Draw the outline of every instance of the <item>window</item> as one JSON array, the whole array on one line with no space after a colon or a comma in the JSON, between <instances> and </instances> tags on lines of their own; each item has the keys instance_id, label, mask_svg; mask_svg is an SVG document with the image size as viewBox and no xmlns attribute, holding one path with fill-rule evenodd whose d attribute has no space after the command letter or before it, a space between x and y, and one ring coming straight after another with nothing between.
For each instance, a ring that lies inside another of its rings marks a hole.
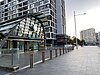
<instances>
[{"instance_id":1,"label":"window","mask_svg":"<svg viewBox=\"0 0 100 75\"><path fill-rule=\"evenodd\" d=\"M47 33L46 36L46 38L50 38L50 33Z\"/></svg>"},{"instance_id":2,"label":"window","mask_svg":"<svg viewBox=\"0 0 100 75\"><path fill-rule=\"evenodd\" d=\"M14 13L12 14L16 13L16 10L11 11Z\"/></svg>"},{"instance_id":3,"label":"window","mask_svg":"<svg viewBox=\"0 0 100 75\"><path fill-rule=\"evenodd\" d=\"M56 38L56 36L57 35L53 34L53 37Z\"/></svg>"},{"instance_id":4,"label":"window","mask_svg":"<svg viewBox=\"0 0 100 75\"><path fill-rule=\"evenodd\" d=\"M37 12L37 9L35 8L33 8L33 12Z\"/></svg>"},{"instance_id":5,"label":"window","mask_svg":"<svg viewBox=\"0 0 100 75\"><path fill-rule=\"evenodd\" d=\"M28 6L23 7L23 10L27 10L28 8Z\"/></svg>"},{"instance_id":6,"label":"window","mask_svg":"<svg viewBox=\"0 0 100 75\"><path fill-rule=\"evenodd\" d=\"M57 33L57 31L58 30L54 29L54 33Z\"/></svg>"},{"instance_id":7,"label":"window","mask_svg":"<svg viewBox=\"0 0 100 75\"><path fill-rule=\"evenodd\" d=\"M42 1L40 1L40 5L42 5Z\"/></svg>"},{"instance_id":8,"label":"window","mask_svg":"<svg viewBox=\"0 0 100 75\"><path fill-rule=\"evenodd\" d=\"M45 28L45 32L49 32L49 28Z\"/></svg>"},{"instance_id":9,"label":"window","mask_svg":"<svg viewBox=\"0 0 100 75\"><path fill-rule=\"evenodd\" d=\"M13 6L12 9L16 9L16 6Z\"/></svg>"},{"instance_id":10,"label":"window","mask_svg":"<svg viewBox=\"0 0 100 75\"><path fill-rule=\"evenodd\" d=\"M24 0L18 0L20 2Z\"/></svg>"},{"instance_id":11,"label":"window","mask_svg":"<svg viewBox=\"0 0 100 75\"><path fill-rule=\"evenodd\" d=\"M5 7L8 7L8 5L5 5Z\"/></svg>"},{"instance_id":12,"label":"window","mask_svg":"<svg viewBox=\"0 0 100 75\"><path fill-rule=\"evenodd\" d=\"M50 26L49 31L52 32L52 27L51 28Z\"/></svg>"},{"instance_id":13,"label":"window","mask_svg":"<svg viewBox=\"0 0 100 75\"><path fill-rule=\"evenodd\" d=\"M15 13L14 15L11 16L14 18L16 18L17 17Z\"/></svg>"},{"instance_id":14,"label":"window","mask_svg":"<svg viewBox=\"0 0 100 75\"><path fill-rule=\"evenodd\" d=\"M50 5L48 4L46 5L44 5L39 7L39 11L44 10L42 9L50 8Z\"/></svg>"},{"instance_id":15,"label":"window","mask_svg":"<svg viewBox=\"0 0 100 75\"><path fill-rule=\"evenodd\" d=\"M24 11L26 12L23 12L23 15L28 13L28 11Z\"/></svg>"},{"instance_id":16,"label":"window","mask_svg":"<svg viewBox=\"0 0 100 75\"><path fill-rule=\"evenodd\" d=\"M4 1L2 1L1 3L0 1L1 5L4 5Z\"/></svg>"},{"instance_id":17,"label":"window","mask_svg":"<svg viewBox=\"0 0 100 75\"><path fill-rule=\"evenodd\" d=\"M12 19L12 16L9 16L9 19Z\"/></svg>"},{"instance_id":18,"label":"window","mask_svg":"<svg viewBox=\"0 0 100 75\"><path fill-rule=\"evenodd\" d=\"M5 16L8 16L8 13L5 13Z\"/></svg>"},{"instance_id":19,"label":"window","mask_svg":"<svg viewBox=\"0 0 100 75\"><path fill-rule=\"evenodd\" d=\"M23 13L18 13L18 16L21 16L22 14Z\"/></svg>"},{"instance_id":20,"label":"window","mask_svg":"<svg viewBox=\"0 0 100 75\"><path fill-rule=\"evenodd\" d=\"M34 8L34 4L32 4L31 3L30 8Z\"/></svg>"},{"instance_id":21,"label":"window","mask_svg":"<svg viewBox=\"0 0 100 75\"><path fill-rule=\"evenodd\" d=\"M51 9L50 14L54 16L54 13Z\"/></svg>"},{"instance_id":22,"label":"window","mask_svg":"<svg viewBox=\"0 0 100 75\"><path fill-rule=\"evenodd\" d=\"M8 0L8 2L11 2L11 0Z\"/></svg>"},{"instance_id":23,"label":"window","mask_svg":"<svg viewBox=\"0 0 100 75\"><path fill-rule=\"evenodd\" d=\"M36 2L38 0L33 0L31 1Z\"/></svg>"},{"instance_id":24,"label":"window","mask_svg":"<svg viewBox=\"0 0 100 75\"><path fill-rule=\"evenodd\" d=\"M50 15L46 17L48 18L46 19L52 20L52 16Z\"/></svg>"},{"instance_id":25,"label":"window","mask_svg":"<svg viewBox=\"0 0 100 75\"><path fill-rule=\"evenodd\" d=\"M53 33L51 33L51 38L53 38Z\"/></svg>"},{"instance_id":26,"label":"window","mask_svg":"<svg viewBox=\"0 0 100 75\"><path fill-rule=\"evenodd\" d=\"M22 3L18 4L18 7L21 7L22 5Z\"/></svg>"},{"instance_id":27,"label":"window","mask_svg":"<svg viewBox=\"0 0 100 75\"><path fill-rule=\"evenodd\" d=\"M50 2L48 0L44 0L43 2L44 4Z\"/></svg>"},{"instance_id":28,"label":"window","mask_svg":"<svg viewBox=\"0 0 100 75\"><path fill-rule=\"evenodd\" d=\"M4 20L8 20L8 17L5 17Z\"/></svg>"},{"instance_id":29,"label":"window","mask_svg":"<svg viewBox=\"0 0 100 75\"><path fill-rule=\"evenodd\" d=\"M51 26L54 26L54 24L55 23L51 22Z\"/></svg>"},{"instance_id":30,"label":"window","mask_svg":"<svg viewBox=\"0 0 100 75\"><path fill-rule=\"evenodd\" d=\"M2 14L2 17L4 17L4 14Z\"/></svg>"},{"instance_id":31,"label":"window","mask_svg":"<svg viewBox=\"0 0 100 75\"><path fill-rule=\"evenodd\" d=\"M39 8L39 12L40 11L44 9L43 6L40 6Z\"/></svg>"},{"instance_id":32,"label":"window","mask_svg":"<svg viewBox=\"0 0 100 75\"><path fill-rule=\"evenodd\" d=\"M45 5L48 7L46 8L51 8L51 5L49 4Z\"/></svg>"},{"instance_id":33,"label":"window","mask_svg":"<svg viewBox=\"0 0 100 75\"><path fill-rule=\"evenodd\" d=\"M5 12L9 11L7 10L9 9L5 9Z\"/></svg>"},{"instance_id":34,"label":"window","mask_svg":"<svg viewBox=\"0 0 100 75\"><path fill-rule=\"evenodd\" d=\"M22 8L19 8L18 11L22 11Z\"/></svg>"},{"instance_id":35,"label":"window","mask_svg":"<svg viewBox=\"0 0 100 75\"><path fill-rule=\"evenodd\" d=\"M28 1L24 2L23 1L23 6L28 4Z\"/></svg>"},{"instance_id":36,"label":"window","mask_svg":"<svg viewBox=\"0 0 100 75\"><path fill-rule=\"evenodd\" d=\"M40 2L36 2L35 4L34 2L34 7L41 5L40 4Z\"/></svg>"},{"instance_id":37,"label":"window","mask_svg":"<svg viewBox=\"0 0 100 75\"><path fill-rule=\"evenodd\" d=\"M3 17L2 19L1 17L0 22L3 21Z\"/></svg>"}]
</instances>

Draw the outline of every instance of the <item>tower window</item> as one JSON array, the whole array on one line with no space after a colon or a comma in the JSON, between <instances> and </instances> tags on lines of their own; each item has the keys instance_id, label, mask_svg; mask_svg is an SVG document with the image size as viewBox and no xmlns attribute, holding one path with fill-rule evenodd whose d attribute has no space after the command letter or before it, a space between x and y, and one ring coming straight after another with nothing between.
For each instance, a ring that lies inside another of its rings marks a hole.
<instances>
[{"instance_id":1,"label":"tower window","mask_svg":"<svg viewBox=\"0 0 100 75\"><path fill-rule=\"evenodd\" d=\"M11 2L11 0L8 0L8 2Z\"/></svg>"}]
</instances>

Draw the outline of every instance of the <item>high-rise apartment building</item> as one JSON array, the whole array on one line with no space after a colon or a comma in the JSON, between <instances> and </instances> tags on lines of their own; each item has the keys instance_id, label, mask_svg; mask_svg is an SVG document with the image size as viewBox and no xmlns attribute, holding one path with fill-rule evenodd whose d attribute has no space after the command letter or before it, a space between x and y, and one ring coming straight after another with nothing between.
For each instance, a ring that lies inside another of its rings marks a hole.
<instances>
[{"instance_id":1,"label":"high-rise apartment building","mask_svg":"<svg viewBox=\"0 0 100 75\"><path fill-rule=\"evenodd\" d=\"M0 22L3 22L8 20L11 19L21 16L25 14L32 13L41 12L45 14L45 17L46 15L48 19L48 23L45 27L46 36L47 40L46 39L47 44L54 44L54 40L56 40L56 34L62 33L64 34L66 33L66 29L65 14L65 6L64 2L65 4L64 0L4 0L0 2Z\"/></svg>"},{"instance_id":2,"label":"high-rise apartment building","mask_svg":"<svg viewBox=\"0 0 100 75\"><path fill-rule=\"evenodd\" d=\"M96 39L95 30L94 28L89 28L91 29L87 29L80 32L80 38L81 40L85 40L86 43L92 45L90 44L95 44L96 43Z\"/></svg>"},{"instance_id":3,"label":"high-rise apartment building","mask_svg":"<svg viewBox=\"0 0 100 75\"><path fill-rule=\"evenodd\" d=\"M66 19L65 15L66 17L65 12L65 1L63 0L57 0L56 3L56 4L57 18L56 17L57 21L57 34L66 34Z\"/></svg>"}]
</instances>

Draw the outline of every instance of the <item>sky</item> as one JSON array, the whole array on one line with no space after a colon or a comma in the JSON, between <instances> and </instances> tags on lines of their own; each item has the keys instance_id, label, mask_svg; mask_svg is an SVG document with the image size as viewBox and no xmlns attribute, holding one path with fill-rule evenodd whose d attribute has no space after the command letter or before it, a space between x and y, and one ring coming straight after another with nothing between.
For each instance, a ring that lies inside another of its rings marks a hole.
<instances>
[{"instance_id":1,"label":"sky","mask_svg":"<svg viewBox=\"0 0 100 75\"><path fill-rule=\"evenodd\" d=\"M98 32L100 31L100 20L99 22L100 18L100 0L65 0L66 7L65 5L66 13L66 31L67 35L74 36L75 36L75 29L74 18L74 14L73 14L75 10L76 14L76 15L79 14L87 13L85 14L87 15L83 15L76 16L76 23L77 33L77 37L80 38L80 31L83 30L91 28L95 28L95 31ZM0 0L1 1L3 0Z\"/></svg>"},{"instance_id":2,"label":"sky","mask_svg":"<svg viewBox=\"0 0 100 75\"><path fill-rule=\"evenodd\" d=\"M75 15L76 19L76 23L77 33L77 37L80 38L80 31L83 30L91 28L95 28L95 31L98 32L100 31L100 0L65 0L66 4L65 9L66 7L66 31L67 35L74 36L75 36L75 30L74 17L74 10L78 16L76 16ZM84 14L82 13L86 13L86 15L79 15L78 14Z\"/></svg>"}]
</instances>

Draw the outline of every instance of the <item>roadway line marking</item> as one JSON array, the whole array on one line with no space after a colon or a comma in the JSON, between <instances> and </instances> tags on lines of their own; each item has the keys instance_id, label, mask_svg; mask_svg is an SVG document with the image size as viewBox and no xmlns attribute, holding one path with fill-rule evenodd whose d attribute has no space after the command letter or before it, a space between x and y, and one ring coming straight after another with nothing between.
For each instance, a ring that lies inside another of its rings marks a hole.
<instances>
[{"instance_id":1,"label":"roadway line marking","mask_svg":"<svg viewBox=\"0 0 100 75\"><path fill-rule=\"evenodd\" d=\"M14 73L25 69L31 66L29 65L26 66L21 68L19 68L19 69L14 71L10 73L4 74L5 75L10 75ZM42 63L42 60L35 62L34 65L41 63ZM44 60L49 60L51 58L47 58ZM33 68L34 68L34 67L33 66Z\"/></svg>"}]
</instances>

